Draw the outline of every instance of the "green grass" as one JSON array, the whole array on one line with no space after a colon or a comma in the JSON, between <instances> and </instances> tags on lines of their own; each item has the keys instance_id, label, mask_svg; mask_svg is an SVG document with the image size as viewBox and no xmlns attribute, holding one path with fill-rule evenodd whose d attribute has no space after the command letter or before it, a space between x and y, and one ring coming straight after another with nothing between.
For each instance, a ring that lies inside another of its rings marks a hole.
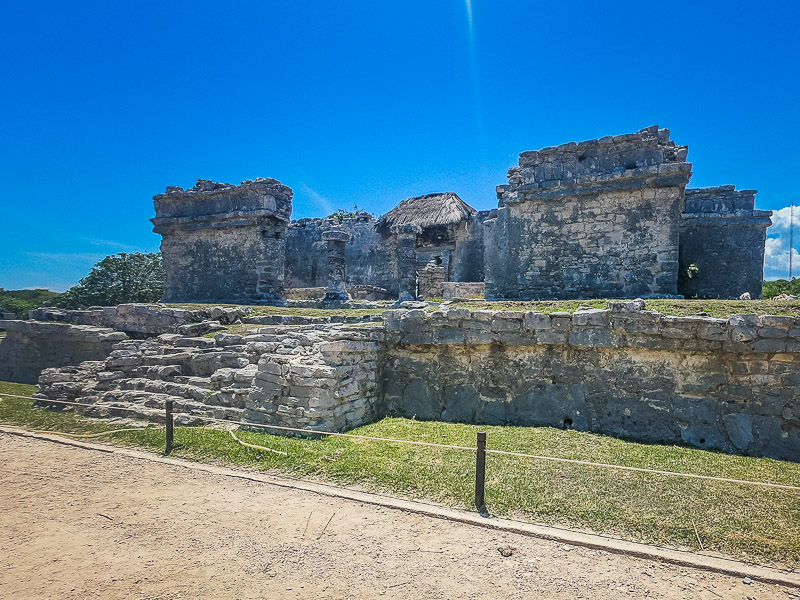
<instances>
[{"instance_id":1,"label":"green grass","mask_svg":"<svg viewBox=\"0 0 800 600\"><path fill-rule=\"evenodd\" d=\"M633 540L699 550L692 523L696 525L705 549L747 560L791 567L800 566L800 492L620 471L489 454L487 458L487 505L491 514L594 531ZM174 456L329 482L471 509L474 490L474 453L343 438L307 440L247 431L237 433L243 440L290 453L288 459L237 445L225 431L180 427L176 429ZM666 470L800 485L800 464L732 455L691 448L637 443L589 433L542 428L479 427L487 432L489 448ZM424 441L474 447L477 426L388 418L354 431L362 435ZM92 432L111 428L110 424L35 408L25 399L0 399L0 422L32 428L74 432ZM160 452L164 446L164 431L151 429L101 438L110 442ZM0 392L29 394L35 387L0 383Z\"/></svg>"},{"instance_id":2,"label":"green grass","mask_svg":"<svg viewBox=\"0 0 800 600\"><path fill-rule=\"evenodd\" d=\"M715 317L726 318L734 314L745 314L752 313L763 314L800 316L800 301L753 300L749 301L731 300L706 300L688 299L662 300L646 300L646 308L658 311L666 315L675 316L686 316L702 314ZM594 300L533 301L519 301L459 302L454 305L467 307L473 310L506 310L552 312L561 311L574 312L580 305L596 308L607 308L609 300L598 299Z\"/></svg>"},{"instance_id":3,"label":"green grass","mask_svg":"<svg viewBox=\"0 0 800 600\"><path fill-rule=\"evenodd\" d=\"M249 306L252 310L251 316L281 315L294 316L323 317L335 315L354 316L362 316L367 315L380 314L392 306L378 308L370 308L360 309L354 308L334 309L270 306L258 305ZM212 306L237 307L241 305L221 304L201 304L179 303L177 304L164 304L163 306L174 308L181 308L191 310L197 310Z\"/></svg>"}]
</instances>

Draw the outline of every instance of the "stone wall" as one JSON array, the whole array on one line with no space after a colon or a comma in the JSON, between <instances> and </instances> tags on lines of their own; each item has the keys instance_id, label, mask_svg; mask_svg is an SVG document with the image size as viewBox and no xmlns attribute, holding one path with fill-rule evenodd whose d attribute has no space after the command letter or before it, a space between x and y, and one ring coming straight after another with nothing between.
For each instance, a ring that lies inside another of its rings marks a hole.
<instances>
[{"instance_id":1,"label":"stone wall","mask_svg":"<svg viewBox=\"0 0 800 600\"><path fill-rule=\"evenodd\" d=\"M457 234L457 239L451 262L450 281L463 282L482 282L484 278L484 242L485 228L484 223L491 218L496 218L497 214L496 209L484 211L479 211L468 224L460 229Z\"/></svg>"},{"instance_id":2,"label":"stone wall","mask_svg":"<svg viewBox=\"0 0 800 600\"><path fill-rule=\"evenodd\" d=\"M137 337L158 335L164 333L177 333L181 327L206 321L214 322L223 325L235 323L251 313L252 309L246 306L229 307L211 306L192 310L144 304L122 304L108 307L91 307L85 310L71 310L49 307L45 307L29 311L29 318L36 321L49 321L101 327L109 327Z\"/></svg>"},{"instance_id":3,"label":"stone wall","mask_svg":"<svg viewBox=\"0 0 800 600\"><path fill-rule=\"evenodd\" d=\"M669 130L651 127L634 134L616 136L522 153L517 167L509 169L509 184L497 187L499 201L498 218L486 222L485 261L487 298L550 299L673 295L677 292L679 221L684 189L691 175L691 165L685 162L687 148L669 141Z\"/></svg>"},{"instance_id":4,"label":"stone wall","mask_svg":"<svg viewBox=\"0 0 800 600\"><path fill-rule=\"evenodd\" d=\"M372 331L362 328L311 326L291 329L265 328L260 330L260 335L271 341L277 335L289 336L294 340L295 348L287 352L276 352L262 356L247 402L246 419L251 422L315 430L338 431L355 427L382 416L377 412L378 344L372 340Z\"/></svg>"},{"instance_id":5,"label":"stone wall","mask_svg":"<svg viewBox=\"0 0 800 600\"><path fill-rule=\"evenodd\" d=\"M443 292L442 297L444 301L457 299L484 298L485 294L485 284L481 282L446 282L442 284Z\"/></svg>"},{"instance_id":6,"label":"stone wall","mask_svg":"<svg viewBox=\"0 0 800 600\"><path fill-rule=\"evenodd\" d=\"M751 298L762 298L764 253L767 227L771 224L771 211L755 210L755 190L735 190L734 185L686 190L685 206L680 225L679 292L688 298L737 298L744 293L749 293ZM690 271L692 264L698 269Z\"/></svg>"},{"instance_id":7,"label":"stone wall","mask_svg":"<svg viewBox=\"0 0 800 600\"><path fill-rule=\"evenodd\" d=\"M126 334L109 329L80 325L75 325L29 321L5 320L0 322L0 329L5 329L8 335L0 341L0 381L8 381L35 384L44 368L77 364L89 360L102 360L108 356L114 343L124 339Z\"/></svg>"},{"instance_id":8,"label":"stone wall","mask_svg":"<svg viewBox=\"0 0 800 600\"><path fill-rule=\"evenodd\" d=\"M237 186L200 180L194 188L184 190L178 187L168 187L166 193L154 197L156 217L152 220L155 232L162 235L161 251L164 259L165 277L164 302L211 302L254 303L282 300L284 283L285 231L292 209L292 190L276 180L260 178L243 182Z\"/></svg>"},{"instance_id":9,"label":"stone wall","mask_svg":"<svg viewBox=\"0 0 800 600\"><path fill-rule=\"evenodd\" d=\"M501 311L473 311L459 307L426 315L425 310L393 311L385 314L386 332L381 388L382 412L417 418L492 424L539 425L580 429L653 442L680 443L789 460L800 460L800 320L793 317L738 315L726 320L703 317L669 317L643 309L643 301L613 303L610 310L585 309L572 314Z\"/></svg>"},{"instance_id":10,"label":"stone wall","mask_svg":"<svg viewBox=\"0 0 800 600\"><path fill-rule=\"evenodd\" d=\"M384 289L394 297L398 293L394 246L392 237L385 238L377 231L373 215L362 215L355 218L343 219L340 225L338 219L302 219L291 222L287 230L286 241L286 271L285 280L287 288L327 287L328 277L326 244L322 239L322 232L334 227L352 236L345 247L346 276L348 288L358 286L372 286Z\"/></svg>"},{"instance_id":11,"label":"stone wall","mask_svg":"<svg viewBox=\"0 0 800 600\"><path fill-rule=\"evenodd\" d=\"M427 299L439 299L443 297L443 285L445 278L445 267L437 265L433 263L429 263L418 272L418 292L421 297Z\"/></svg>"},{"instance_id":12,"label":"stone wall","mask_svg":"<svg viewBox=\"0 0 800 600\"><path fill-rule=\"evenodd\" d=\"M203 424L202 416L329 431L346 429L392 414L427 419L492 424L538 425L571 428L660 443L680 443L779 459L800 460L800 317L736 315L726 319L703 317L670 317L644 309L643 301L615 302L606 310L581 308L573 314L476 310L449 306L428 314L425 309L386 311L381 324L354 327L306 320L304 325L253 328L245 335L217 334L214 339L166 333L152 340L119 340L124 334L82 326L16 321L0 322L10 335L0 346L0 368L27 368L34 360L42 368L49 359L73 364L42 372L39 398L75 400L91 405L93 416L122 416L130 408L137 416L160 420L166 400L174 399L183 423ZM21 379L20 374L2 372L1 377Z\"/></svg>"}]
</instances>

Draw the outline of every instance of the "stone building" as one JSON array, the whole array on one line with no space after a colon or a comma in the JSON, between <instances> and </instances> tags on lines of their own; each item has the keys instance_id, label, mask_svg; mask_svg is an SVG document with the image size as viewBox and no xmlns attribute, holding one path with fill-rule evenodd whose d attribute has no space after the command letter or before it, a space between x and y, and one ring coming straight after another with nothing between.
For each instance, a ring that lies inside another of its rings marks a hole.
<instances>
[{"instance_id":1,"label":"stone building","mask_svg":"<svg viewBox=\"0 0 800 600\"><path fill-rule=\"evenodd\" d=\"M165 302L213 302L250 303L279 300L283 298L284 279L285 233L292 211L292 190L275 179L258 178L236 185L199 180L193 188L168 187L166 192L154 197L156 217L152 219L154 231L162 236L161 250L165 269Z\"/></svg>"},{"instance_id":2,"label":"stone building","mask_svg":"<svg viewBox=\"0 0 800 600\"><path fill-rule=\"evenodd\" d=\"M499 202L497 219L491 222L486 238L486 294L488 298L550 299L672 295L677 293L679 225L684 189L691 175L691 164L686 162L687 148L669 141L669 130L651 127L637 133L563 145L520 154L519 166L509 169L509 184L497 187Z\"/></svg>"},{"instance_id":3,"label":"stone building","mask_svg":"<svg viewBox=\"0 0 800 600\"><path fill-rule=\"evenodd\" d=\"M228 302L251 303L282 301L285 287L296 290L291 297L304 299L389 298L410 299L484 295L490 299L547 299L687 296L717 298L760 297L766 232L771 212L754 210L754 191L736 191L733 186L685 190L693 171L687 160L688 148L671 141L669 130L652 126L631 134L612 136L521 153L518 165L508 171L508 184L497 186L498 208L479 212L451 191L408 198L378 220L368 214L290 221L292 190L273 179L258 179L235 186L202 180L192 189L171 188L155 197L154 231L161 234L166 276L164 301ZM334 240L324 237L334 230L342 234ZM336 264L337 273L329 274L329 264Z\"/></svg>"},{"instance_id":4,"label":"stone building","mask_svg":"<svg viewBox=\"0 0 800 600\"><path fill-rule=\"evenodd\" d=\"M398 294L395 251L390 240L377 231L375 218L369 214L363 213L350 218L308 218L292 221L287 228L286 243L285 282L286 288L320 288L328 285L327 242L323 240L324 232L334 228L346 233L351 237L345 247L347 287L370 286L385 290L391 297Z\"/></svg>"},{"instance_id":5,"label":"stone building","mask_svg":"<svg viewBox=\"0 0 800 600\"><path fill-rule=\"evenodd\" d=\"M416 239L416 262L417 270L422 270L430 261L444 268L445 281L481 281L483 274L483 227L477 211L466 203L454 192L445 192L420 196L406 199L392 210L381 217L377 224L377 230L387 236L395 227L411 225L416 226L421 230Z\"/></svg>"},{"instance_id":6,"label":"stone building","mask_svg":"<svg viewBox=\"0 0 800 600\"><path fill-rule=\"evenodd\" d=\"M680 225L679 274L679 293L688 298L737 298L745 292L752 298L760 298L762 294L764 254L765 250L766 230L771 223L771 211L754 210L755 190L735 190L735 186L728 185L708 188L686 189L685 206Z\"/></svg>"},{"instance_id":7,"label":"stone building","mask_svg":"<svg viewBox=\"0 0 800 600\"><path fill-rule=\"evenodd\" d=\"M732 186L685 191L693 167L686 160L688 148L670 141L670 131L653 126L632 134L613 136L522 153L518 165L509 169L509 184L497 186L498 204L497 218L486 221L485 276L486 298L529 299L608 298L675 296L737 298L746 291L754 298L761 296L765 235L771 212L754 210L753 191L735 192Z\"/></svg>"},{"instance_id":8,"label":"stone building","mask_svg":"<svg viewBox=\"0 0 800 600\"><path fill-rule=\"evenodd\" d=\"M419 228L419 233L414 236L414 253L412 269L418 273L431 262L443 268L445 281L483 281L483 222L490 212L479 212L464 202L455 193L447 192L421 196L407 199L377 221L369 214L360 214L350 218L302 219L289 223L286 238L286 288L321 288L328 285L327 258L327 242L323 239L325 232L334 229L347 233L350 237L345 247L346 283L348 288L373 287L384 291L390 297L397 298L400 294L400 276L398 262L398 228Z\"/></svg>"}]
</instances>

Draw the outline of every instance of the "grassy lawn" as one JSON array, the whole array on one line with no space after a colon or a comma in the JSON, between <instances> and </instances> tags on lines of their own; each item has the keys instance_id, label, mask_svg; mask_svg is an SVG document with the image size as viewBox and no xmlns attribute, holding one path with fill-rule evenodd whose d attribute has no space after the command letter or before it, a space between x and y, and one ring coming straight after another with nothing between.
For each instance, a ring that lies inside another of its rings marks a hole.
<instances>
[{"instance_id":1,"label":"grassy lawn","mask_svg":"<svg viewBox=\"0 0 800 600\"><path fill-rule=\"evenodd\" d=\"M492 514L610 534L633 540L699 550L692 521L706 549L741 559L790 567L800 566L800 492L611 470L489 454L487 458L487 506ZM245 441L289 452L288 458L239 446L224 431L195 428L176 428L174 456L318 480L472 509L474 486L474 454L470 452L340 438L305 440L244 431L237 434ZM666 470L800 485L800 464L730 455L692 448L635 443L600 435L548 428L486 427L489 448ZM474 447L477 426L388 418L354 431L361 435L425 441ZM33 428L73 432L91 432L122 427L63 413L34 409L28 400L4 398L0 402L0 422ZM164 449L164 430L156 429L118 434L99 439L158 452ZM28 395L36 391L34 386L0 383L0 392Z\"/></svg>"},{"instance_id":2,"label":"grassy lawn","mask_svg":"<svg viewBox=\"0 0 800 600\"><path fill-rule=\"evenodd\" d=\"M734 314L763 314L800 316L800 301L753 300L749 301L731 300L711 300L680 299L676 300L646 300L646 308L672 316L686 316L702 314L715 317L726 318ZM537 311L548 313L559 311L573 312L580 306L587 306L595 308L607 308L610 300L598 299L594 300L533 301L488 301L460 302L456 305L467 307L473 310L504 310Z\"/></svg>"}]
</instances>

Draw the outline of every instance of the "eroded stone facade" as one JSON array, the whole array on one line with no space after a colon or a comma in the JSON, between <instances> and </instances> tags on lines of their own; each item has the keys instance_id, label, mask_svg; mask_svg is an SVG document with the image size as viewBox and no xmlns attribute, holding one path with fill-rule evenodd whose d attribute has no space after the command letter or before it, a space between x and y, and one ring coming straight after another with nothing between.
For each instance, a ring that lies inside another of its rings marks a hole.
<instances>
[{"instance_id":1,"label":"eroded stone facade","mask_svg":"<svg viewBox=\"0 0 800 600\"><path fill-rule=\"evenodd\" d=\"M275 179L260 179L244 181L241 185L222 184L200 179L195 187L186 190L170 186L165 193L154 197L156 217L152 220L155 232L162 236L161 250L165 269L165 290L163 300L169 302L211 302L256 303L282 300L285 274L285 231L292 212L292 190Z\"/></svg>"},{"instance_id":2,"label":"eroded stone facade","mask_svg":"<svg viewBox=\"0 0 800 600\"><path fill-rule=\"evenodd\" d=\"M576 312L490 311L448 306L430 313L424 309L386 311L382 322L354 327L293 316L291 323L254 328L245 335L217 334L214 339L167 333L151 340L125 340L115 343L108 358L42 372L39 398L85 402L96 416L121 416L129 409L142 418L163 419L164 401L172 399L183 423L203 424L202 416L309 430L340 431L389 415L481 424L541 425L590 431L660 443L678 443L779 459L800 461L800 319L790 316L733 315L729 318L673 317L644 309L643 300L611 303L608 309L579 308Z\"/></svg>"},{"instance_id":3,"label":"eroded stone facade","mask_svg":"<svg viewBox=\"0 0 800 600\"><path fill-rule=\"evenodd\" d=\"M688 298L736 298L746 293L753 299L762 297L763 272L766 232L771 223L771 211L755 210L755 190L736 190L734 185L707 188L686 189L685 206L680 222L679 293Z\"/></svg>"},{"instance_id":4,"label":"eroded stone facade","mask_svg":"<svg viewBox=\"0 0 800 600\"><path fill-rule=\"evenodd\" d=\"M490 224L486 237L486 298L537 299L655 296L677 295L679 227L685 188L691 175L691 165L686 162L687 148L669 141L669 130L654 127L632 134L605 138L522 153L518 166L509 170L509 184L497 187L499 201L498 216Z\"/></svg>"}]
</instances>

